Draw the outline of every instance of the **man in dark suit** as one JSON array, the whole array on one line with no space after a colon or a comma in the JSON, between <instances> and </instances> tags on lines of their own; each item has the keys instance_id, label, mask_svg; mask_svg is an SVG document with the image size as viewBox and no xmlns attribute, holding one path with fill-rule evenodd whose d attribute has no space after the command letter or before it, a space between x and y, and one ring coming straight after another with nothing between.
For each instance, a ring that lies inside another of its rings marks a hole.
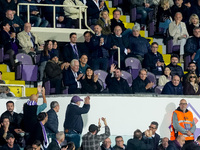
<instances>
[{"instance_id":1,"label":"man in dark suit","mask_svg":"<svg viewBox=\"0 0 200 150\"><path fill-rule=\"evenodd\" d=\"M46 124L45 123L45 128L47 133L51 133L55 134L58 133L58 119L57 112L59 112L60 107L58 102L56 101L52 101L50 105L50 107L51 109L47 112L48 116L48 120Z\"/></svg>"},{"instance_id":2,"label":"man in dark suit","mask_svg":"<svg viewBox=\"0 0 200 150\"><path fill-rule=\"evenodd\" d=\"M134 130L134 137L133 139L129 139L127 143L127 150L145 150L152 149L153 147L153 141L151 137L151 134L148 132L146 132L147 137L148 135L147 142L149 143L143 143L145 142L141 140L142 138L142 133L138 128L135 132Z\"/></svg>"},{"instance_id":3,"label":"man in dark suit","mask_svg":"<svg viewBox=\"0 0 200 150\"><path fill-rule=\"evenodd\" d=\"M158 123L154 121L152 122L151 123L149 127L149 129L152 133L152 137L151 135L153 142L153 149L152 148L148 150L156 150L157 150L160 139L160 137L156 132L158 128ZM144 135L142 139L147 145L148 141L148 137L146 137L145 133L142 134Z\"/></svg>"},{"instance_id":4,"label":"man in dark suit","mask_svg":"<svg viewBox=\"0 0 200 150\"><path fill-rule=\"evenodd\" d=\"M75 33L71 33L70 36L70 43L66 45L65 46L63 52L63 58L64 62L68 62L69 63L74 59L79 59L81 55L80 47L78 46L76 42L77 42L77 34Z\"/></svg>"},{"instance_id":5,"label":"man in dark suit","mask_svg":"<svg viewBox=\"0 0 200 150\"><path fill-rule=\"evenodd\" d=\"M70 67L66 70L63 71L63 81L65 86L69 86L68 94L69 92L69 94L80 93L81 83L80 84L79 80L83 75L84 74L79 74L79 61L77 59L73 59L70 64Z\"/></svg>"},{"instance_id":6,"label":"man in dark suit","mask_svg":"<svg viewBox=\"0 0 200 150\"><path fill-rule=\"evenodd\" d=\"M63 131L59 132L56 134L56 140L53 139L51 143L49 145L47 149L48 150L61 150L60 146L61 147L60 143L61 144L65 139L65 135ZM68 148L62 148L62 150L66 150Z\"/></svg>"},{"instance_id":7,"label":"man in dark suit","mask_svg":"<svg viewBox=\"0 0 200 150\"><path fill-rule=\"evenodd\" d=\"M100 12L104 10L107 10L109 13L109 11L104 1L102 0L87 0L87 1L86 5L88 6L87 11L88 16L88 20L91 20L91 24L90 22L89 25L95 25L99 17Z\"/></svg>"}]
</instances>

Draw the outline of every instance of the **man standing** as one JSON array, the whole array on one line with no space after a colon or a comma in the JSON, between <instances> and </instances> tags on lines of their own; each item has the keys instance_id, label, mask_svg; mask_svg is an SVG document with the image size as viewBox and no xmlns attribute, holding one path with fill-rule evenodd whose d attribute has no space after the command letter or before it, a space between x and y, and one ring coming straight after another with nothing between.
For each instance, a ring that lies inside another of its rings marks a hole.
<instances>
[{"instance_id":1,"label":"man standing","mask_svg":"<svg viewBox=\"0 0 200 150\"><path fill-rule=\"evenodd\" d=\"M120 68L116 68L116 65L114 64L112 64L110 68L110 72L107 76L105 80L106 83L108 87L109 91L109 93L122 94L131 94L131 90L126 80L121 77L121 72ZM114 77L111 76L114 74Z\"/></svg>"},{"instance_id":2,"label":"man standing","mask_svg":"<svg viewBox=\"0 0 200 150\"><path fill-rule=\"evenodd\" d=\"M68 134L67 141L71 141L75 143L75 147L78 148L80 147L80 135L82 132L83 127L83 123L82 116L80 115L84 114L88 113L88 112L90 108L90 97L88 96L84 98L84 104L83 107L80 107L81 101L83 101L79 96L73 96L71 100L71 102L67 107L66 113L65 115L64 128L66 133Z\"/></svg>"},{"instance_id":3,"label":"man standing","mask_svg":"<svg viewBox=\"0 0 200 150\"><path fill-rule=\"evenodd\" d=\"M125 150L126 148L126 144L125 146L124 141L122 137L123 136L116 136L115 139L116 145L112 148L115 150Z\"/></svg>"},{"instance_id":4,"label":"man standing","mask_svg":"<svg viewBox=\"0 0 200 150\"><path fill-rule=\"evenodd\" d=\"M50 105L50 107L51 109L47 112L48 116L48 120L46 124L45 123L45 128L47 133L51 133L55 134L58 133L58 118L57 114L59 111L60 107L58 102L56 101L52 101Z\"/></svg>"},{"instance_id":5,"label":"man standing","mask_svg":"<svg viewBox=\"0 0 200 150\"><path fill-rule=\"evenodd\" d=\"M162 94L177 95L183 95L183 90L182 85L180 81L180 77L178 75L174 75L172 78L172 81L169 82L165 84L165 85L162 91Z\"/></svg>"},{"instance_id":6,"label":"man standing","mask_svg":"<svg viewBox=\"0 0 200 150\"><path fill-rule=\"evenodd\" d=\"M152 132L153 145L153 149L150 150L157 150L160 139L160 134L159 136L156 132L158 128L158 123L154 121L152 122L151 123L149 127L149 130L153 131ZM143 140L146 144L148 141L146 141L148 137L147 138L144 134L142 141Z\"/></svg>"},{"instance_id":7,"label":"man standing","mask_svg":"<svg viewBox=\"0 0 200 150\"><path fill-rule=\"evenodd\" d=\"M166 150L182 150L183 146L185 143L185 137L182 135L178 135L178 136L175 141L170 142L170 143Z\"/></svg>"},{"instance_id":8,"label":"man standing","mask_svg":"<svg viewBox=\"0 0 200 150\"><path fill-rule=\"evenodd\" d=\"M82 141L82 149L85 150L101 150L100 146L100 142L104 141L104 140L110 136L110 130L107 124L107 123L106 119L102 117L103 118L101 118L104 123L105 127L105 133L98 135L97 134L101 127L100 118L99 121L99 126L97 126L93 124L92 123L89 127L89 132L84 135L83 134Z\"/></svg>"},{"instance_id":9,"label":"man standing","mask_svg":"<svg viewBox=\"0 0 200 150\"><path fill-rule=\"evenodd\" d=\"M187 109L187 101L185 99L181 99L180 102L179 107L174 111L172 116L171 131L171 135L170 140L175 140L177 136L180 136L185 137L185 143L184 148L187 148L187 145L194 141L194 133L196 129L196 126L194 121L192 112Z\"/></svg>"},{"instance_id":10,"label":"man standing","mask_svg":"<svg viewBox=\"0 0 200 150\"><path fill-rule=\"evenodd\" d=\"M38 91L37 95L34 94L30 96L30 99L26 102L28 103L25 103L23 108L24 116L24 131L27 132L31 132L34 128L34 127L37 123L38 122L37 119L37 115L41 112L47 107L47 103L45 94L45 90L43 86L43 88L39 87L38 86ZM43 100L43 104L39 105L37 105L39 94L40 93L42 93Z\"/></svg>"}]
</instances>

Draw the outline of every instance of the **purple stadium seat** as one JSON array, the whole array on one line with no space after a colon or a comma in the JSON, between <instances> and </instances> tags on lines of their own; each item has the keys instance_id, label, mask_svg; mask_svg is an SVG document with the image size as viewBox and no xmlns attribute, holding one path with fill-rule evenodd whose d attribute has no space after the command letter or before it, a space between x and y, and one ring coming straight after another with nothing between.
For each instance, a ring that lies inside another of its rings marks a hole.
<instances>
[{"instance_id":1,"label":"purple stadium seat","mask_svg":"<svg viewBox=\"0 0 200 150\"><path fill-rule=\"evenodd\" d=\"M55 94L55 88L51 88L50 81L49 80L44 83L45 93L46 95ZM62 94L68 94L68 87L66 86L64 90L63 89Z\"/></svg>"},{"instance_id":2,"label":"purple stadium seat","mask_svg":"<svg viewBox=\"0 0 200 150\"><path fill-rule=\"evenodd\" d=\"M156 77L153 73L149 72L147 72L147 77L150 81L154 83L154 86L152 87L156 87L157 86L157 82Z\"/></svg>"},{"instance_id":3,"label":"purple stadium seat","mask_svg":"<svg viewBox=\"0 0 200 150\"><path fill-rule=\"evenodd\" d=\"M188 55L184 57L184 70L187 70L188 65L192 60L190 55Z\"/></svg>"},{"instance_id":4,"label":"purple stadium seat","mask_svg":"<svg viewBox=\"0 0 200 150\"><path fill-rule=\"evenodd\" d=\"M133 80L138 76L139 72L142 68L140 61L136 58L132 57L130 57L126 59L125 62L125 66L128 67L129 67L129 73L133 74L132 75Z\"/></svg>"},{"instance_id":5,"label":"purple stadium seat","mask_svg":"<svg viewBox=\"0 0 200 150\"><path fill-rule=\"evenodd\" d=\"M122 70L121 73L122 74L121 77L125 79L125 81L126 79L129 85L130 88L132 86L132 82L133 80L132 76L129 72L125 71Z\"/></svg>"},{"instance_id":6,"label":"purple stadium seat","mask_svg":"<svg viewBox=\"0 0 200 150\"><path fill-rule=\"evenodd\" d=\"M161 94L162 90L163 90L163 86L157 86L155 89L155 93L157 94Z\"/></svg>"},{"instance_id":7,"label":"purple stadium seat","mask_svg":"<svg viewBox=\"0 0 200 150\"><path fill-rule=\"evenodd\" d=\"M173 45L173 40L171 39L172 40L168 40L167 43L166 48L167 54L172 54L173 52L180 51L180 45Z\"/></svg>"},{"instance_id":8,"label":"purple stadium seat","mask_svg":"<svg viewBox=\"0 0 200 150\"><path fill-rule=\"evenodd\" d=\"M33 62L31 56L30 56L26 54L21 53L16 55L16 59L18 59L19 63L16 67L15 74L16 81L17 80L32 81L37 81L38 67L37 65L33 65Z\"/></svg>"},{"instance_id":9,"label":"purple stadium seat","mask_svg":"<svg viewBox=\"0 0 200 150\"><path fill-rule=\"evenodd\" d=\"M94 74L98 74L98 78L103 82L104 88L105 89L106 89L106 85L105 80L107 76L108 73L103 70L96 70L95 69Z\"/></svg>"},{"instance_id":10,"label":"purple stadium seat","mask_svg":"<svg viewBox=\"0 0 200 150\"><path fill-rule=\"evenodd\" d=\"M9 60L9 55L7 54L4 55L4 48L2 46L0 49L0 63L3 63L3 61L8 60Z\"/></svg>"}]
</instances>

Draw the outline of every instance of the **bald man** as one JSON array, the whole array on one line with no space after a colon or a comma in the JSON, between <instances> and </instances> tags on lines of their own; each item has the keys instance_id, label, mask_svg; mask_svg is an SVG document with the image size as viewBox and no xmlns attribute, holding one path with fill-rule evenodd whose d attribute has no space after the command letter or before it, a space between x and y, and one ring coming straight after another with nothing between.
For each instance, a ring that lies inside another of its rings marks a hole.
<instances>
[{"instance_id":1,"label":"bald man","mask_svg":"<svg viewBox=\"0 0 200 150\"><path fill-rule=\"evenodd\" d=\"M196 126L194 121L192 112L187 109L187 101L185 99L181 99L180 102L179 106L173 113L171 127L171 135L170 140L175 140L175 138L179 135L183 135L185 138L185 142L186 140L184 147L185 149L187 146L187 145L194 141L194 133L196 129Z\"/></svg>"},{"instance_id":2,"label":"bald man","mask_svg":"<svg viewBox=\"0 0 200 150\"><path fill-rule=\"evenodd\" d=\"M46 96L45 95L45 89L40 86L36 89L38 89L38 93L36 94L31 95L29 101L28 99L27 103L25 103L23 108L24 116L24 128L25 132L31 132L31 131L36 123L37 123L37 115L44 110L47 106ZM39 105L37 105L39 94L40 93L42 93L43 100L43 104Z\"/></svg>"},{"instance_id":3,"label":"bald man","mask_svg":"<svg viewBox=\"0 0 200 150\"><path fill-rule=\"evenodd\" d=\"M176 140L170 143L166 150L182 150L182 148L185 143L185 139L184 135L179 135L176 139Z\"/></svg>"}]
</instances>

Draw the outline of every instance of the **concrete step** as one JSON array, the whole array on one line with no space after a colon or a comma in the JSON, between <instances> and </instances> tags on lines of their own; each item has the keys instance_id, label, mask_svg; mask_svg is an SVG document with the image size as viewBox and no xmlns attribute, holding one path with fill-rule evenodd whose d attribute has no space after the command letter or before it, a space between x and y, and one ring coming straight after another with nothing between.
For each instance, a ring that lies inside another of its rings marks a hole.
<instances>
[{"instance_id":1,"label":"concrete step","mask_svg":"<svg viewBox=\"0 0 200 150\"><path fill-rule=\"evenodd\" d=\"M2 80L15 80L15 72L4 72L2 75Z\"/></svg>"},{"instance_id":2,"label":"concrete step","mask_svg":"<svg viewBox=\"0 0 200 150\"><path fill-rule=\"evenodd\" d=\"M3 72L7 72L7 65L4 64L0 64L0 70L3 74Z\"/></svg>"}]
</instances>

